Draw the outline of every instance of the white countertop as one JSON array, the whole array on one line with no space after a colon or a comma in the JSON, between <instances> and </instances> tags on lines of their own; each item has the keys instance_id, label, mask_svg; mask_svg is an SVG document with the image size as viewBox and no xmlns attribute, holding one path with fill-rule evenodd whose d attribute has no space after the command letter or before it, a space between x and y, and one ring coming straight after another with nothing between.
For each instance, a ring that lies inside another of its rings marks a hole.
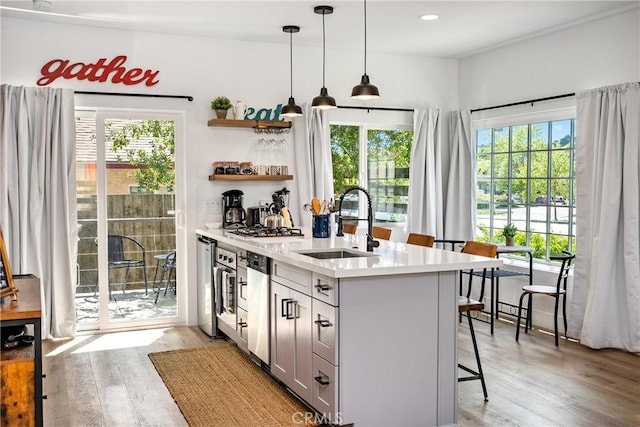
<instances>
[{"instance_id":1,"label":"white countertop","mask_svg":"<svg viewBox=\"0 0 640 427\"><path fill-rule=\"evenodd\" d=\"M315 272L336 278L358 277L452 271L471 268L476 269L502 266L502 260L471 255L445 250L380 240L380 246L367 254L374 256L337 259L318 259L295 252L315 249L324 250L333 248L340 249L352 249L366 253L366 236L347 235L343 237L319 238L311 238L311 229L303 229L304 237L274 237L252 238L242 237L221 229L197 229L195 233L244 249Z\"/></svg>"}]
</instances>

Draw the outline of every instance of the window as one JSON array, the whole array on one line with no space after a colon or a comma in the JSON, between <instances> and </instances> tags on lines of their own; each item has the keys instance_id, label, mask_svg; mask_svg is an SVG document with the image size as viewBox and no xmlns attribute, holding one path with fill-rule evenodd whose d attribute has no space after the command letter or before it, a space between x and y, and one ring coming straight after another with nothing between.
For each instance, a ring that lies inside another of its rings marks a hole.
<instances>
[{"instance_id":1,"label":"window","mask_svg":"<svg viewBox=\"0 0 640 427\"><path fill-rule=\"evenodd\" d=\"M410 154L413 132L400 127L395 128L376 126L330 125L335 198L337 201L347 187L358 185L366 188L372 197L372 205L375 223L388 227L406 227L408 195ZM342 213L344 218L366 218L366 200L360 197L361 193L355 192L347 195L344 200Z\"/></svg>"},{"instance_id":2,"label":"window","mask_svg":"<svg viewBox=\"0 0 640 427\"><path fill-rule=\"evenodd\" d=\"M514 223L519 231L515 238L515 245L527 245L534 248L534 258L548 260L550 256L560 254L562 250L575 251L575 181L574 177L575 163L575 119L520 124L502 127L483 128L476 131L477 156L476 223L477 241L506 242L501 230L508 223Z\"/></svg>"}]
</instances>

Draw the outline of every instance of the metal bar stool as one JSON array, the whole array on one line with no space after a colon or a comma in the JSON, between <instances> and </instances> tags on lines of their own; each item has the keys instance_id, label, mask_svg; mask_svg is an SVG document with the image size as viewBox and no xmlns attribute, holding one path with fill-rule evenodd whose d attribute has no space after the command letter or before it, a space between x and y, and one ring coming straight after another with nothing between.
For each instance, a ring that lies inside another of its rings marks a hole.
<instances>
[{"instance_id":1,"label":"metal bar stool","mask_svg":"<svg viewBox=\"0 0 640 427\"><path fill-rule=\"evenodd\" d=\"M484 401L488 402L488 395L478 349L472 319L470 312L473 311L480 311L484 309L484 303L462 296L458 296L458 310L460 314L465 313L468 320L470 333L476 360L477 367L477 371L458 363L458 367L472 375L464 377L459 377L457 382L476 380L480 380L482 386L484 397Z\"/></svg>"}]
</instances>

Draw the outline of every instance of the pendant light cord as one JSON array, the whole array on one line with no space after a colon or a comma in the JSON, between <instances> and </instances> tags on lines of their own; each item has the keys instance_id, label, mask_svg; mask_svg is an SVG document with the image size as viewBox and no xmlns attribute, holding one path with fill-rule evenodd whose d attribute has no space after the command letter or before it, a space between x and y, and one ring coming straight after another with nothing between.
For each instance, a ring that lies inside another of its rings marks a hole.
<instances>
[{"instance_id":1,"label":"pendant light cord","mask_svg":"<svg viewBox=\"0 0 640 427\"><path fill-rule=\"evenodd\" d=\"M367 55L367 11L366 0L364 0L364 73L366 76Z\"/></svg>"},{"instance_id":2,"label":"pendant light cord","mask_svg":"<svg viewBox=\"0 0 640 427\"><path fill-rule=\"evenodd\" d=\"M290 96L293 97L293 89L292 91L293 85L292 81L293 77L293 73L292 56L292 32L288 33L290 34Z\"/></svg>"},{"instance_id":3,"label":"pendant light cord","mask_svg":"<svg viewBox=\"0 0 640 427\"><path fill-rule=\"evenodd\" d=\"M323 87L325 87L325 82L326 52L325 31L325 14L324 10L322 14L323 24L323 83Z\"/></svg>"}]
</instances>

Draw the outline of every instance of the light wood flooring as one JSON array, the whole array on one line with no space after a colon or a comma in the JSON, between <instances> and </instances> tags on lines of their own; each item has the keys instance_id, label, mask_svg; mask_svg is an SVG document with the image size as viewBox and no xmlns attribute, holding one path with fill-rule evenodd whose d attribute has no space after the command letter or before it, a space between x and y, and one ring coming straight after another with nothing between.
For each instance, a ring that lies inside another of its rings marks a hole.
<instances>
[{"instance_id":1,"label":"light wood flooring","mask_svg":"<svg viewBox=\"0 0 640 427\"><path fill-rule=\"evenodd\" d=\"M594 350L563 339L557 349L554 345L552 336L536 331L526 335L521 334L520 343L514 341L514 325L498 321L494 336L490 336L488 324L475 322L490 402L484 403L479 381L459 382L459 426L640 426L640 357L617 350ZM48 398L44 402L45 426L73 427L78 426L186 426L185 421L147 356L149 352L221 344L208 338L196 326L79 337L72 341L44 342L44 391ZM473 355L466 322L460 325L459 340L459 360L473 367Z\"/></svg>"}]
</instances>

